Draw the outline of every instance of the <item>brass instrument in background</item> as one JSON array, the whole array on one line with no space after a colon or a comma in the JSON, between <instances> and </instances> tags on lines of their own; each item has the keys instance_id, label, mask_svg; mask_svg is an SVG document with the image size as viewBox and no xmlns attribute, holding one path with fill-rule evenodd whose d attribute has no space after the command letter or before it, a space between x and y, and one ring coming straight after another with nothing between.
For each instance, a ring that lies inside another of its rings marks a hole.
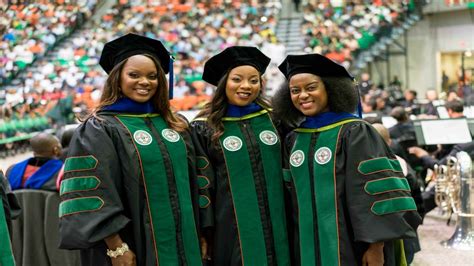
<instances>
[{"instance_id":1,"label":"brass instrument in background","mask_svg":"<svg viewBox=\"0 0 474 266\"><path fill-rule=\"evenodd\" d=\"M469 155L465 152L459 152L456 156L448 159L447 165L435 166L436 179L435 182L435 203L444 211L458 215L457 216L456 229L451 238L441 243L447 247L460 250L474 250L474 185L472 161Z\"/></svg>"}]
</instances>

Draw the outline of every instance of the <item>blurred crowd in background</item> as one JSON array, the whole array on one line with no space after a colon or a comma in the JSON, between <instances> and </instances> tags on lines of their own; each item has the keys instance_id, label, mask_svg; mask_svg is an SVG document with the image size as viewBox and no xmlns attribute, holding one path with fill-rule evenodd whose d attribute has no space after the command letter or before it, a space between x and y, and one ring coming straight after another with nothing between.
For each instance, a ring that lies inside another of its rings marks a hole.
<instances>
[{"instance_id":1,"label":"blurred crowd in background","mask_svg":"<svg viewBox=\"0 0 474 266\"><path fill-rule=\"evenodd\" d=\"M200 79L204 63L211 56L229 46L240 45L257 46L273 60L265 76L267 93L271 95L284 79L277 68L285 53L285 46L280 43L275 35L278 19L282 6L281 1L167 1L165 5L159 1L120 1L105 13L98 15L95 11L103 2L84 1L37 1L27 4L9 5L7 9L0 9L0 138L16 137L46 128L54 128L75 122L77 117L88 113L98 102L106 76L98 65L99 56L105 42L128 32L133 32L162 40L175 57L174 68L175 78L173 108L177 111L198 110L213 96L214 88ZM409 12L414 11L413 1L359 1L351 1L341 6L332 6L329 1L310 1L301 7L302 16L301 35L306 41L301 53L315 52L323 54L351 69L355 57L381 36L399 24ZM416 95L416 88L408 88L395 76L390 84L373 84L367 72L355 79L359 82L364 113L388 115L395 106L404 106L411 115L425 117L438 117L435 106L444 102L438 100L468 99L471 92L470 75L465 75L464 80L451 82L442 95L432 92L422 95ZM10 151L17 144L3 144Z\"/></svg>"}]
</instances>

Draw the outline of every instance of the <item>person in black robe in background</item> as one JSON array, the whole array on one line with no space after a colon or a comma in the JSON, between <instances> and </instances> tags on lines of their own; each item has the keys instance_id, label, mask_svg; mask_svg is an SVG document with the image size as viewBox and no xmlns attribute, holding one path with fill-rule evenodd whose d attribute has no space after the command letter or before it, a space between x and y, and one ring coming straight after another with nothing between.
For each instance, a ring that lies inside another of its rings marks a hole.
<instances>
[{"instance_id":1,"label":"person in black robe in background","mask_svg":"<svg viewBox=\"0 0 474 266\"><path fill-rule=\"evenodd\" d=\"M101 56L100 65L109 74L99 105L93 112L77 129L71 141L64 169L64 177L60 185L61 203L59 207L60 223L60 247L68 249L80 249L82 265L202 265L197 225L198 219L194 203L197 203L197 187L194 150L186 121L170 111L166 75L172 67L170 55L160 41L133 34L128 34L106 44Z\"/></svg>"},{"instance_id":2,"label":"person in black robe in background","mask_svg":"<svg viewBox=\"0 0 474 266\"><path fill-rule=\"evenodd\" d=\"M377 131L369 124L353 114L358 106L358 95L351 76L344 67L319 54L289 55L279 67L288 80L288 86L282 89L274 96L275 110L290 110L280 119L290 119L304 117L304 122L286 137L284 148L285 179L293 197L292 220L294 245L293 250L297 259L296 265L402 265L406 262L403 252L402 238L416 237L415 230L421 220L416 211L417 207L410 193L410 188L398 161Z\"/></svg>"},{"instance_id":3,"label":"person in black robe in background","mask_svg":"<svg viewBox=\"0 0 474 266\"><path fill-rule=\"evenodd\" d=\"M56 191L56 180L64 163L57 158L60 156L62 147L56 136L45 132L41 132L32 137L29 142L33 152L33 156L27 159L12 165L7 169L6 174L12 189L12 190L23 189L38 189L43 190Z\"/></svg>"},{"instance_id":4,"label":"person in black robe in background","mask_svg":"<svg viewBox=\"0 0 474 266\"><path fill-rule=\"evenodd\" d=\"M213 85L217 86L216 93L213 99L191 124L198 161L198 173L200 192L200 208L201 226L207 245L206 252L213 265L290 265L288 241L286 225L280 139L276 127L271 118L269 105L262 95L262 76L271 60L254 47L235 46L227 49L207 61L204 68L203 79Z\"/></svg>"},{"instance_id":5,"label":"person in black robe in background","mask_svg":"<svg viewBox=\"0 0 474 266\"><path fill-rule=\"evenodd\" d=\"M17 218L20 214L21 208L14 194L13 194L7 179L4 176L3 171L0 170L0 201L1 199L0 209L0 265L11 266L15 265L11 244L11 220Z\"/></svg>"},{"instance_id":6,"label":"person in black robe in background","mask_svg":"<svg viewBox=\"0 0 474 266\"><path fill-rule=\"evenodd\" d=\"M391 116L397 120L397 124L392 127L389 129L390 137L390 138L399 140L397 139L405 140L407 139L412 140L416 140L414 127L413 123L409 118L404 108L399 106L400 107L396 107L391 111L390 116Z\"/></svg>"},{"instance_id":7,"label":"person in black robe in background","mask_svg":"<svg viewBox=\"0 0 474 266\"><path fill-rule=\"evenodd\" d=\"M60 157L58 158L64 162L66 160L69 148L69 145L75 130L75 128L71 128L64 130L61 135L61 144L62 148Z\"/></svg>"}]
</instances>

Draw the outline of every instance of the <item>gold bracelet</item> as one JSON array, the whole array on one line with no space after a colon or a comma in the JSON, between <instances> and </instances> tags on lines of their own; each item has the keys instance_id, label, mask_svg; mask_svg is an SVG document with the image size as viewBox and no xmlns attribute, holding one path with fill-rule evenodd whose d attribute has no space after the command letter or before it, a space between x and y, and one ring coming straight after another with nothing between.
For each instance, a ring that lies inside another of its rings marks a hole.
<instances>
[{"instance_id":1,"label":"gold bracelet","mask_svg":"<svg viewBox=\"0 0 474 266\"><path fill-rule=\"evenodd\" d=\"M125 254L125 252L129 251L129 247L128 246L124 241L121 246L122 247L119 247L115 250L113 250L107 249L107 255L112 258L116 258Z\"/></svg>"}]
</instances>

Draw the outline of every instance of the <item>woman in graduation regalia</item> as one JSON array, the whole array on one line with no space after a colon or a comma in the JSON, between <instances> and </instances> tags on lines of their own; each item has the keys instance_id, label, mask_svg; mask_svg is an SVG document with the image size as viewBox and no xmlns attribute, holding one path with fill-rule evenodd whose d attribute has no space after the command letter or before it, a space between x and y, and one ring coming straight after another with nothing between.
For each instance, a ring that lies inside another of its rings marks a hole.
<instances>
[{"instance_id":1,"label":"woman in graduation regalia","mask_svg":"<svg viewBox=\"0 0 474 266\"><path fill-rule=\"evenodd\" d=\"M169 107L167 82L165 75L172 67L172 61L169 54L160 41L133 34L128 34L106 44L99 63L109 75L98 107L79 127L73 136L64 169L64 178L61 183L60 192L62 200L59 208L60 222L60 247L70 249L81 249L82 265L201 265L200 249L193 203L197 192L194 150L186 122L172 113Z\"/></svg>"},{"instance_id":2,"label":"woman in graduation regalia","mask_svg":"<svg viewBox=\"0 0 474 266\"><path fill-rule=\"evenodd\" d=\"M271 60L256 48L237 46L227 49L207 61L204 68L203 79L217 88L213 99L191 124L193 138L197 154L198 180L200 192L200 225L207 244L206 252L214 265L290 265L283 194L283 178L281 168L281 148L277 130L271 119L269 106L262 96L262 75Z\"/></svg>"},{"instance_id":3,"label":"woman in graduation regalia","mask_svg":"<svg viewBox=\"0 0 474 266\"><path fill-rule=\"evenodd\" d=\"M293 198L292 219L294 250L298 265L404 265L404 258L401 245L401 238L415 237L415 230L420 221L414 200L410 195L410 188L399 163L379 134L372 126L353 114L358 107L358 95L351 76L344 67L319 54L289 55L279 67L288 80L288 85L280 90L274 100L274 108L279 112L278 116L287 121L304 121L285 138L284 175Z\"/></svg>"}]
</instances>

